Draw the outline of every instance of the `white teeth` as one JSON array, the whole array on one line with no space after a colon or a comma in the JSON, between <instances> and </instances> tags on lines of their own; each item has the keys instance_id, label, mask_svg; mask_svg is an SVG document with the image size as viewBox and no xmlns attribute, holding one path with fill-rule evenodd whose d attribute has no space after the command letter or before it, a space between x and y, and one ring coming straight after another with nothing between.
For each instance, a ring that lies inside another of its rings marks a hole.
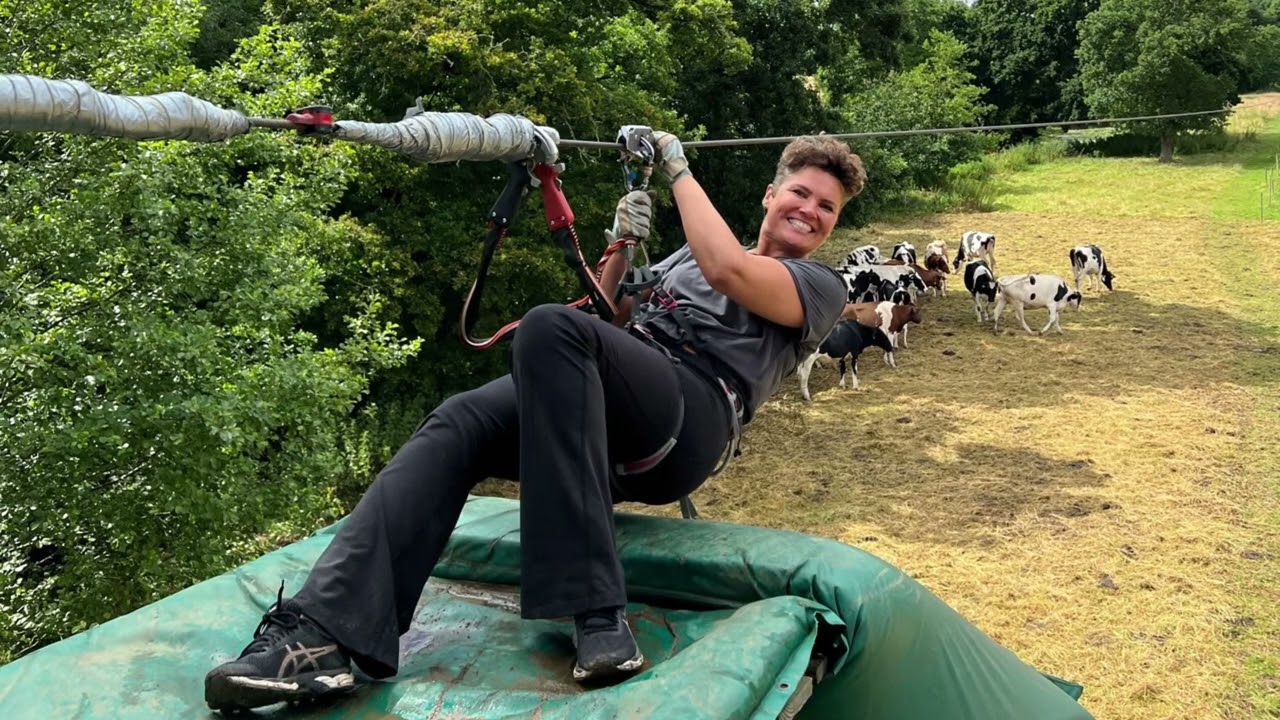
<instances>
[{"instance_id":1,"label":"white teeth","mask_svg":"<svg viewBox=\"0 0 1280 720\"><path fill-rule=\"evenodd\" d=\"M794 227L805 232L812 232L813 228L808 224L802 221L790 217L787 222Z\"/></svg>"}]
</instances>

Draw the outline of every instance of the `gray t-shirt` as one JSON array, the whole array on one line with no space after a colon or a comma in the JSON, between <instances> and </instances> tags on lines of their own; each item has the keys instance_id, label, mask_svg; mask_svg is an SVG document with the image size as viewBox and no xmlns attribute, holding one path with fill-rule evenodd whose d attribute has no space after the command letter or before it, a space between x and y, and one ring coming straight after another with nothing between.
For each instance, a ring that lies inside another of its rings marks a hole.
<instances>
[{"instance_id":1,"label":"gray t-shirt","mask_svg":"<svg viewBox=\"0 0 1280 720\"><path fill-rule=\"evenodd\" d=\"M847 299L847 287L839 274L825 263L808 259L780 258L793 277L805 315L804 327L790 328L755 315L712 288L699 268L687 244L652 267L662 275L660 286L675 298L678 306L687 309L688 322L702 342L693 344L712 356L737 376L730 379L744 395L744 422L749 422L756 410L796 368L800 359L815 351L839 320ZM668 312L652 297L632 317L680 342L691 342Z\"/></svg>"}]
</instances>

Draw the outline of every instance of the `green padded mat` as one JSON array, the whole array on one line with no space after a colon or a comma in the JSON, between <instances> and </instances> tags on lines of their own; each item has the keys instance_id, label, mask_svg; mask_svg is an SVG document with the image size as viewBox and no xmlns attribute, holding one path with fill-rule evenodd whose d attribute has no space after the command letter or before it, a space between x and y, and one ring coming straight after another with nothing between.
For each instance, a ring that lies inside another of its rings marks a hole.
<instances>
[{"instance_id":1,"label":"green padded mat","mask_svg":"<svg viewBox=\"0 0 1280 720\"><path fill-rule=\"evenodd\" d=\"M1081 687L1037 672L982 633L909 576L857 548L805 535L729 524L618 513L619 545L633 602L629 617L648 661L642 673L614 687L585 690L572 681L571 621L523 621L518 616L519 530L516 501L473 496L417 609L413 627L401 640L401 673L388 681L364 683L351 697L312 708L271 707L256 712L263 717L340 718L776 718L796 690L816 648L833 659L799 717L861 720L1072 720L1092 718L1077 702ZM336 525L232 571L0 667L0 718L6 720L162 718L211 717L202 700L204 672L240 651L283 580L287 593L298 588L315 559L331 539Z\"/></svg>"}]
</instances>

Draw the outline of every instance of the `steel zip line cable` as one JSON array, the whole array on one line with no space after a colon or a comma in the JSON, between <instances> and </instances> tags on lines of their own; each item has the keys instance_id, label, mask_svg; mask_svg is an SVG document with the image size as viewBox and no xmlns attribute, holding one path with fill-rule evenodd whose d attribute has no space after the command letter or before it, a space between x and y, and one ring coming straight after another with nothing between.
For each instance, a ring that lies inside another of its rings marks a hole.
<instances>
[{"instance_id":1,"label":"steel zip line cable","mask_svg":"<svg viewBox=\"0 0 1280 720\"><path fill-rule=\"evenodd\" d=\"M1231 109L1222 109L1172 114L1086 120L997 125L969 127L961 127L832 134L828 136L838 139L847 139L949 134L953 133L1008 130L1061 126L1077 126L1165 119L1226 113ZM782 136L778 137L709 140L680 142L684 148L726 147L742 145L785 144L800 136ZM583 149L617 149L617 142L567 139L562 138L557 144L560 148Z\"/></svg>"}]
</instances>

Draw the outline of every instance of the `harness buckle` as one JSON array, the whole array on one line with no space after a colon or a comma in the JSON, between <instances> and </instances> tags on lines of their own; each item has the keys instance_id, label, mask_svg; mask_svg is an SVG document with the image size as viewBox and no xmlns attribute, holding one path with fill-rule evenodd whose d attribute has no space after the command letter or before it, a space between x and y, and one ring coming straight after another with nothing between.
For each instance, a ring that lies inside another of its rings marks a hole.
<instances>
[{"instance_id":1,"label":"harness buckle","mask_svg":"<svg viewBox=\"0 0 1280 720\"><path fill-rule=\"evenodd\" d=\"M652 297L656 299L663 308L667 310L675 310L678 306L676 299L662 287L655 287Z\"/></svg>"}]
</instances>

